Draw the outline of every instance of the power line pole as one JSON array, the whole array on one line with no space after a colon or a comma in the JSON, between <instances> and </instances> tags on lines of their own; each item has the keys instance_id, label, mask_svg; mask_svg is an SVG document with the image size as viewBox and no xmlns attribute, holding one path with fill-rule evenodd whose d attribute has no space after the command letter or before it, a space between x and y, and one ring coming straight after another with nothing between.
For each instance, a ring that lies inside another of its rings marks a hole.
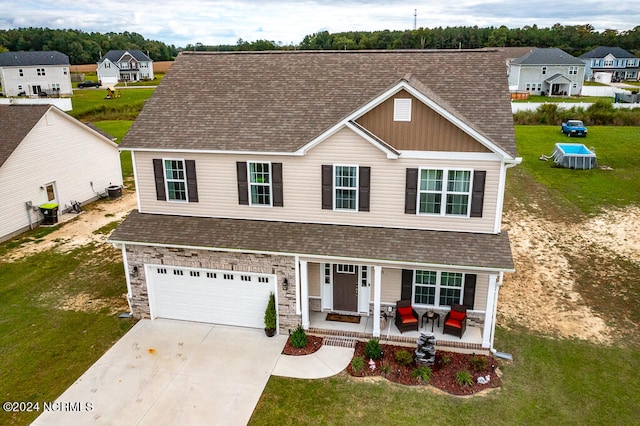
<instances>
[{"instance_id":1,"label":"power line pole","mask_svg":"<svg viewBox=\"0 0 640 426\"><path fill-rule=\"evenodd\" d=\"M414 9L414 30L418 29L417 28L417 9Z\"/></svg>"}]
</instances>

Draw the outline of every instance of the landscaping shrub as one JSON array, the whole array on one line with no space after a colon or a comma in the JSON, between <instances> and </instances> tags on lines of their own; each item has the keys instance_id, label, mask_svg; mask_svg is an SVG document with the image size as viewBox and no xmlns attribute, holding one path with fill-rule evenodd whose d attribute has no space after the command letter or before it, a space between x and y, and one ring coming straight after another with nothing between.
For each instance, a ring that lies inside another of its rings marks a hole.
<instances>
[{"instance_id":1,"label":"landscaping shrub","mask_svg":"<svg viewBox=\"0 0 640 426\"><path fill-rule=\"evenodd\" d=\"M353 371L357 373L362 371L364 368L365 363L364 362L364 358L362 357L355 357L352 359L351 366L353 370Z\"/></svg>"},{"instance_id":2,"label":"landscaping shrub","mask_svg":"<svg viewBox=\"0 0 640 426\"><path fill-rule=\"evenodd\" d=\"M575 119L582 120L585 125L607 125L636 126L640 125L640 108L626 109L620 109L614 108L612 103L604 101L597 101L588 108L574 107L567 109L558 109L554 103L543 104L534 111L521 111L513 114L514 124L523 125L559 125L564 121L571 119Z\"/></svg>"},{"instance_id":3,"label":"landscaping shrub","mask_svg":"<svg viewBox=\"0 0 640 426\"><path fill-rule=\"evenodd\" d=\"M426 366L420 366L412 371L412 376L415 378L420 378L424 383L428 383L430 380L432 376L432 371L430 367Z\"/></svg>"},{"instance_id":4,"label":"landscaping shrub","mask_svg":"<svg viewBox=\"0 0 640 426\"><path fill-rule=\"evenodd\" d=\"M304 348L307 344L307 336L303 328L299 325L291 334L289 338L291 345L295 348Z\"/></svg>"},{"instance_id":5,"label":"landscaping shrub","mask_svg":"<svg viewBox=\"0 0 640 426\"><path fill-rule=\"evenodd\" d=\"M486 370L488 365L488 361L486 357L480 356L475 356L475 355L471 357L470 362L471 366L474 371L484 371Z\"/></svg>"},{"instance_id":6,"label":"landscaping shrub","mask_svg":"<svg viewBox=\"0 0 640 426\"><path fill-rule=\"evenodd\" d=\"M456 372L456 382L462 386L471 386L475 383L474 382L473 378L469 371L463 370Z\"/></svg>"},{"instance_id":7,"label":"landscaping shrub","mask_svg":"<svg viewBox=\"0 0 640 426\"><path fill-rule=\"evenodd\" d=\"M396 352L395 357L396 361L401 365L406 366L410 365L413 361L413 357L409 351L405 350L400 350Z\"/></svg>"},{"instance_id":8,"label":"landscaping shrub","mask_svg":"<svg viewBox=\"0 0 640 426\"><path fill-rule=\"evenodd\" d=\"M382 351L378 340L372 339L366 343L365 350L365 356L369 358L370 359L376 360L382 358Z\"/></svg>"}]
</instances>

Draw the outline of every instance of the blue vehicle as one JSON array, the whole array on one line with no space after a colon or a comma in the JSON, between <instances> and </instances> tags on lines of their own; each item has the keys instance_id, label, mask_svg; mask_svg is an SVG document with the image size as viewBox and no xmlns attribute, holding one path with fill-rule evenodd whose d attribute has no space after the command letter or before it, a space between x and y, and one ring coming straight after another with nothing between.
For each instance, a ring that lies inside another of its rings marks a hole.
<instances>
[{"instance_id":1,"label":"blue vehicle","mask_svg":"<svg viewBox=\"0 0 640 426\"><path fill-rule=\"evenodd\" d=\"M588 131L581 120L568 120L562 123L561 127L561 131L569 137L586 137Z\"/></svg>"}]
</instances>

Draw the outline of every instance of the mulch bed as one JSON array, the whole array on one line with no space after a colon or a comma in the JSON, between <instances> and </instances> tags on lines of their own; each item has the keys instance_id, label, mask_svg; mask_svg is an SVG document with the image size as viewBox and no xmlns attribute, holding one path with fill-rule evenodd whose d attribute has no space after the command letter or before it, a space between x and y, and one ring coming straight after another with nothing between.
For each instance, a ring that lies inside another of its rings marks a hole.
<instances>
[{"instance_id":1,"label":"mulch bed","mask_svg":"<svg viewBox=\"0 0 640 426\"><path fill-rule=\"evenodd\" d=\"M288 338L282 353L288 355L306 355L311 354L317 351L322 345L323 338L321 337L311 335L307 335L307 345L302 348L296 348L292 346Z\"/></svg>"},{"instance_id":2,"label":"mulch bed","mask_svg":"<svg viewBox=\"0 0 640 426\"><path fill-rule=\"evenodd\" d=\"M471 395L486 389L501 387L500 378L496 372L497 362L494 358L480 355L474 356L486 358L487 369L480 371L475 371L471 363L471 358L475 355L441 351L436 351L436 363L432 367L432 377L428 384L454 395ZM383 354L383 358L376 361L376 369L370 370L368 363L369 359L364 356L365 342L357 342L354 357L362 357L365 361L365 368L358 372L354 372L351 363L345 370L354 377L363 377L378 376L383 377L393 382L405 385L426 385L421 379L412 377L412 371L418 367L415 362L408 366L399 365L395 358L395 353L400 350L405 350L414 355L415 347L380 344ZM458 384L456 380L456 372L467 370L472 376L474 384L470 386ZM481 376L485 378L488 374L490 381L485 384L478 384L477 379Z\"/></svg>"},{"instance_id":3,"label":"mulch bed","mask_svg":"<svg viewBox=\"0 0 640 426\"><path fill-rule=\"evenodd\" d=\"M464 354L437 350L436 355L436 362L432 367L432 377L428 384L453 395L471 395L483 390L501 387L501 381L496 371L498 364L496 359L491 357L478 355L475 356L486 358L487 370L475 371L471 363L472 354ZM383 352L383 358L376 361L376 369L370 370L368 363L369 359L364 355L364 351L366 343L358 341L355 348L354 357L363 357L365 366L363 370L354 373L351 363L346 368L347 373L355 377L372 377L379 376L396 383L412 386L426 385L421 379L412 377L413 370L419 366L414 363L408 366L399 365L395 358L395 353L400 350L407 350L413 355L416 347L381 344L380 346ZM305 355L313 353L322 346L322 337L307 335L307 345L303 348L294 348L288 339L282 352L287 355ZM470 386L459 385L456 379L456 372L467 370L472 376L474 384ZM484 377L489 376L489 383L480 384L476 381L480 376Z\"/></svg>"}]
</instances>

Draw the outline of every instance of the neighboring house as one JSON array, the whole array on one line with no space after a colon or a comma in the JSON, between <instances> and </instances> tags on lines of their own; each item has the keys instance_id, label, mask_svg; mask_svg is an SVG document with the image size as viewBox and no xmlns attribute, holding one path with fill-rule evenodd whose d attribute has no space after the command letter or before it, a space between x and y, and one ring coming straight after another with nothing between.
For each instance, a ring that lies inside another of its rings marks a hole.
<instances>
[{"instance_id":1,"label":"neighboring house","mask_svg":"<svg viewBox=\"0 0 640 426\"><path fill-rule=\"evenodd\" d=\"M97 198L97 192L103 193L109 185L123 185L118 149L114 142L55 107L48 105L0 105L0 121L3 125L0 142L0 242L37 225L43 217L38 206L50 203L58 204L60 212L71 209L71 200L82 203Z\"/></svg>"},{"instance_id":2,"label":"neighboring house","mask_svg":"<svg viewBox=\"0 0 640 426\"><path fill-rule=\"evenodd\" d=\"M109 240L122 249L130 302L135 318L169 318L261 328L270 291L276 294L280 334L301 325L312 332L365 338L384 334L415 343L418 331L399 333L395 325L380 321L401 299L410 300L415 311L447 313L452 303L465 304L471 318L463 339L437 332L438 343L484 351L492 347L498 291L505 272L515 271L507 234L500 231L507 168L518 164L503 56L492 50L470 51L181 53L135 122L120 148L132 152L139 205L114 232ZM361 315L360 324L326 323L327 311ZM193 79L193 69L199 69L199 79Z\"/></svg>"},{"instance_id":3,"label":"neighboring house","mask_svg":"<svg viewBox=\"0 0 640 426\"><path fill-rule=\"evenodd\" d=\"M558 48L537 48L510 62L509 75L509 89L513 92L527 92L533 95L562 96L580 95L582 89L585 67L582 61Z\"/></svg>"},{"instance_id":4,"label":"neighboring house","mask_svg":"<svg viewBox=\"0 0 640 426\"><path fill-rule=\"evenodd\" d=\"M10 97L21 96L72 96L72 89L70 71L70 64L68 56L57 51L34 51L22 52L8 52L0 53L0 83L4 96Z\"/></svg>"},{"instance_id":5,"label":"neighboring house","mask_svg":"<svg viewBox=\"0 0 640 426\"><path fill-rule=\"evenodd\" d=\"M625 80L633 80L638 81L640 78L640 59L629 52L619 47L612 47L600 46L578 57L586 64L585 75L585 80L594 81L598 80L606 82Z\"/></svg>"},{"instance_id":6,"label":"neighboring house","mask_svg":"<svg viewBox=\"0 0 640 426\"><path fill-rule=\"evenodd\" d=\"M154 80L153 61L145 54L139 50L111 50L98 61L97 76L102 85L108 85L117 83L119 81L129 81L150 80Z\"/></svg>"}]
</instances>

